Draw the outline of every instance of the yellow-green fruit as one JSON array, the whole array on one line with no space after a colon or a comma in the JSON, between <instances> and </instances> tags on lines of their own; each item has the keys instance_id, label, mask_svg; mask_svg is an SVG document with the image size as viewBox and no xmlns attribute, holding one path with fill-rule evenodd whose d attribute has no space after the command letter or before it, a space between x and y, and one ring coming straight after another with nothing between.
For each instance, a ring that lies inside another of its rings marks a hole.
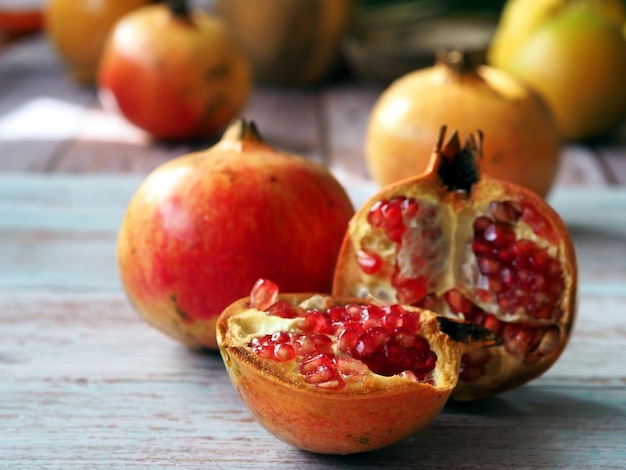
<instances>
[{"instance_id":1,"label":"yellow-green fruit","mask_svg":"<svg viewBox=\"0 0 626 470\"><path fill-rule=\"evenodd\" d=\"M626 116L626 43L619 29L604 17L581 9L571 9L538 28L510 60L505 68L537 90L551 107L564 138L574 140L594 137L607 131Z\"/></svg>"},{"instance_id":2,"label":"yellow-green fruit","mask_svg":"<svg viewBox=\"0 0 626 470\"><path fill-rule=\"evenodd\" d=\"M559 11L564 5L566 0L509 0L505 5L500 18L498 26L488 51L488 58L489 62L498 66L504 65L535 29Z\"/></svg>"},{"instance_id":3,"label":"yellow-green fruit","mask_svg":"<svg viewBox=\"0 0 626 470\"><path fill-rule=\"evenodd\" d=\"M622 0L510 0L505 7L488 53L488 60L491 65L509 72L526 82L540 93L552 109L563 137L570 140L584 139L597 136L607 132L626 116L626 45L623 32L626 13Z\"/></svg>"}]
</instances>

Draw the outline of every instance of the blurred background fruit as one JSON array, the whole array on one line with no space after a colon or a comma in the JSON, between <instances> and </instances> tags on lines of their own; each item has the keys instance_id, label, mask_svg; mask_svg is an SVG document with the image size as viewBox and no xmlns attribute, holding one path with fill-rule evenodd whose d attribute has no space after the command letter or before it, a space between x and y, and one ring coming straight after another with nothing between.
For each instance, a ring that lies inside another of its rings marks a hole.
<instances>
[{"instance_id":1,"label":"blurred background fruit","mask_svg":"<svg viewBox=\"0 0 626 470\"><path fill-rule=\"evenodd\" d=\"M43 27L43 8L44 0L0 0L0 32L9 35L20 35L33 32L38 31Z\"/></svg>"},{"instance_id":2,"label":"blurred background fruit","mask_svg":"<svg viewBox=\"0 0 626 470\"><path fill-rule=\"evenodd\" d=\"M82 84L95 83L96 72L106 37L114 23L123 15L139 7L149 4L152 0L48 0L45 10L45 28L57 52L66 65L73 80Z\"/></svg>"},{"instance_id":3,"label":"blurred background fruit","mask_svg":"<svg viewBox=\"0 0 626 470\"><path fill-rule=\"evenodd\" d=\"M98 86L102 104L106 109L118 111L131 122L159 139L203 138L218 135L237 114L246 102L252 87L252 73L248 60L234 41L225 24L218 16L189 6L186 0L171 0L166 3L145 6L126 15L116 23L106 43L98 74Z\"/></svg>"},{"instance_id":4,"label":"blurred background fruit","mask_svg":"<svg viewBox=\"0 0 626 470\"><path fill-rule=\"evenodd\" d=\"M612 130L626 115L626 42L623 34L626 12L622 0L510 0L505 7L488 53L489 64L508 71L526 82L540 93L552 108L563 137L570 140L580 140L598 137Z\"/></svg>"},{"instance_id":5,"label":"blurred background fruit","mask_svg":"<svg viewBox=\"0 0 626 470\"><path fill-rule=\"evenodd\" d=\"M439 55L435 65L414 71L393 82L379 97L370 114L365 139L365 154L370 175L382 186L409 177L423 173L427 168L442 125L446 125L451 133L455 129L464 136L481 129L486 135L483 150L483 170L494 177L522 185L545 197L554 182L559 163L560 137L552 113L539 95L510 73L480 64L480 55L451 51Z\"/></svg>"},{"instance_id":6,"label":"blurred background fruit","mask_svg":"<svg viewBox=\"0 0 626 470\"><path fill-rule=\"evenodd\" d=\"M279 85L312 85L328 77L338 63L340 56L340 42L351 21L355 0L217 0L218 12L225 18L238 41L248 56L254 69L255 77L258 82Z\"/></svg>"}]
</instances>

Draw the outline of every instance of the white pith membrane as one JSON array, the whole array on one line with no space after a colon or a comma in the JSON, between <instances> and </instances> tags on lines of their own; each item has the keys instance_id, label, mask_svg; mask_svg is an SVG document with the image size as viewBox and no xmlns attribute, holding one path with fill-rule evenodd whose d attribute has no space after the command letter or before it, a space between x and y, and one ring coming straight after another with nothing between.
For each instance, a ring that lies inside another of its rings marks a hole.
<instances>
[{"instance_id":1,"label":"white pith membrane","mask_svg":"<svg viewBox=\"0 0 626 470\"><path fill-rule=\"evenodd\" d=\"M406 229L399 244L390 239L383 228L361 222L354 225L351 237L355 252L362 250L379 256L382 264L376 272L368 274L366 269L358 270L357 279L350 279L350 292L334 292L339 295L352 295L364 298L374 298L389 302L401 302L398 290L393 283L393 274L396 268L402 278L416 279L423 275L427 278L426 293L435 295L436 299L431 298L427 304L414 303L409 300L409 304L424 306L452 319L467 320L463 314L456 314L444 298L445 293L454 289L487 314L491 314L504 325L517 324L534 328L543 336L536 341L532 349L519 354L512 354L503 346L468 353L464 358L464 364L469 370L472 361L476 361L482 372L468 375L466 383L462 373L459 386L467 383L479 387L484 386L495 387L494 377L503 382L510 376L505 372L517 368L531 368L563 343L567 305L571 302L565 291L555 309L561 311L561 315L549 318L533 318L522 307L512 312L502 309L490 291L489 278L480 272L477 258L472 249L474 238L474 221L481 216L493 217L489 206L492 201L477 205L466 205L456 214L452 207L429 195L423 195L417 201L420 209L416 216L403 216L403 222ZM564 257L561 244L550 241L534 232L532 227L520 218L513 225L517 241L525 240L533 243L553 259L559 260ZM572 274L568 265L559 261L564 285ZM404 196L396 194L391 198Z\"/></svg>"},{"instance_id":2,"label":"white pith membrane","mask_svg":"<svg viewBox=\"0 0 626 470\"><path fill-rule=\"evenodd\" d=\"M338 391L369 394L374 390L407 385L435 387L439 390L452 390L457 384L460 358L466 346L456 342L440 330L436 313L419 310L419 330L414 334L426 338L431 351L437 355L436 367L420 380L410 373L405 372L392 375L382 375L372 372L365 363L338 349L337 336L326 334L332 341L332 354L341 361L346 361L338 369L344 384L338 388L335 383L323 384L310 384L298 368L304 357L300 356L284 361L260 357L250 344L256 339L279 332L301 334L302 317L283 318L249 306L247 308L229 317L227 325L229 343L250 350L248 357L257 357L256 361L264 371L272 370L271 375L300 387L311 387L321 392L333 393ZM293 305L307 311L315 310L323 312L334 306L351 305L338 302L330 296L315 294Z\"/></svg>"}]
</instances>

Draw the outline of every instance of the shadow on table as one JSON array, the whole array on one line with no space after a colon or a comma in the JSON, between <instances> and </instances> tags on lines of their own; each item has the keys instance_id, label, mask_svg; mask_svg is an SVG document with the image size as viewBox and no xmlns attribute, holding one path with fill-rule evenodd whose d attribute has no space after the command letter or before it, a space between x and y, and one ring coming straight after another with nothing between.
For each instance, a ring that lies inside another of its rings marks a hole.
<instances>
[{"instance_id":1,"label":"shadow on table","mask_svg":"<svg viewBox=\"0 0 626 470\"><path fill-rule=\"evenodd\" d=\"M626 410L623 406L611 406L600 401L606 392L608 403L612 399L610 390L568 389L564 391L550 391L532 387L526 387L500 396L472 403L449 403L441 414L429 427L400 443L378 451L350 456L316 456L322 466L326 464L338 469L365 466L369 468L527 468L573 468L592 457L601 466L603 462L602 453L613 446L619 450L626 426ZM615 436L612 443L606 436ZM609 455L604 462L611 463Z\"/></svg>"}]
</instances>

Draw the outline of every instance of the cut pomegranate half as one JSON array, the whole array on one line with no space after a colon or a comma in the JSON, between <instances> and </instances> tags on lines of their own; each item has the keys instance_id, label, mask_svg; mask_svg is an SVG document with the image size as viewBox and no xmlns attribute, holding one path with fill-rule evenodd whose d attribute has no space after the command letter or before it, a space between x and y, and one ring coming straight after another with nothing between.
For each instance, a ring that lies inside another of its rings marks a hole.
<instances>
[{"instance_id":1,"label":"cut pomegranate half","mask_svg":"<svg viewBox=\"0 0 626 470\"><path fill-rule=\"evenodd\" d=\"M577 269L573 243L566 227L558 215L542 198L519 186L480 174L481 134L471 135L462 147L456 132L444 145L445 128L443 128L427 174L385 187L367 201L354 216L346 234L335 272L333 295L380 299L384 301L428 308L450 318L484 326L498 335L503 345L496 348L468 352L462 360L460 381L452 396L460 400L482 398L519 386L540 375L556 361L567 343L575 316Z\"/></svg>"},{"instance_id":2,"label":"cut pomegranate half","mask_svg":"<svg viewBox=\"0 0 626 470\"><path fill-rule=\"evenodd\" d=\"M458 379L461 357L466 351L495 344L495 334L475 325L453 322L427 310L416 307L383 304L359 299L340 299L320 294L279 294L276 284L262 279L254 287L250 296L233 304L218 318L217 331L218 344L233 383L253 416L277 437L299 448L320 453L343 454L367 451L386 446L405 438L430 423L443 407Z\"/></svg>"}]
</instances>

